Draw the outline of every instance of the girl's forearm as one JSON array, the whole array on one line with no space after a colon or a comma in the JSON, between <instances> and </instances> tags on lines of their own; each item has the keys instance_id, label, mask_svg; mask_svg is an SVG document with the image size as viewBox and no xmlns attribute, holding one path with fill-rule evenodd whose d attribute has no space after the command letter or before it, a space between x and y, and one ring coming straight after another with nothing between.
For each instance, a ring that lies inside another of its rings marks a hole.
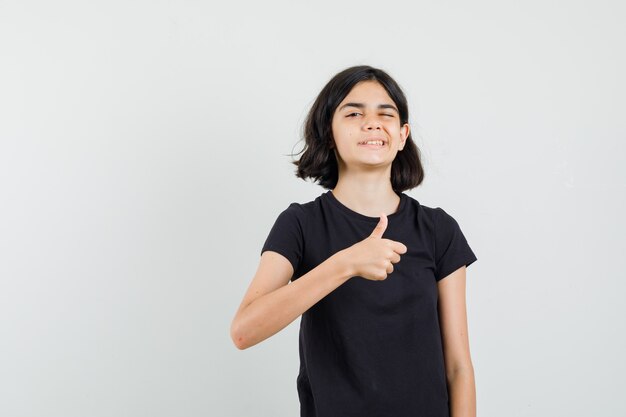
<instances>
[{"instance_id":1,"label":"girl's forearm","mask_svg":"<svg viewBox=\"0 0 626 417\"><path fill-rule=\"evenodd\" d=\"M255 345L277 333L293 321L321 299L348 280L353 275L351 266L346 257L347 251L343 250L334 254L316 267L296 280L255 300L243 310L236 322L232 324L231 335L240 349L245 349Z\"/></svg>"},{"instance_id":2,"label":"girl's forearm","mask_svg":"<svg viewBox=\"0 0 626 417\"><path fill-rule=\"evenodd\" d=\"M473 367L458 369L448 380L448 385L450 412L450 417L476 417L476 404L475 381Z\"/></svg>"}]
</instances>

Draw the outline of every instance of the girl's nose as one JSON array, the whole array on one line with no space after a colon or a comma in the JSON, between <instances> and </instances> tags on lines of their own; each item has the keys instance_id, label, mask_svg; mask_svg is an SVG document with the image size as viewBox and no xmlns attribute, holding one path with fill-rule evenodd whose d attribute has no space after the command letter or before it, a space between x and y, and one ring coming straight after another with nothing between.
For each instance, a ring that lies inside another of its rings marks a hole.
<instances>
[{"instance_id":1,"label":"girl's nose","mask_svg":"<svg viewBox=\"0 0 626 417\"><path fill-rule=\"evenodd\" d=\"M370 118L366 120L365 125L366 129L370 130L374 128L376 129L380 129L381 123L375 118Z\"/></svg>"}]
</instances>

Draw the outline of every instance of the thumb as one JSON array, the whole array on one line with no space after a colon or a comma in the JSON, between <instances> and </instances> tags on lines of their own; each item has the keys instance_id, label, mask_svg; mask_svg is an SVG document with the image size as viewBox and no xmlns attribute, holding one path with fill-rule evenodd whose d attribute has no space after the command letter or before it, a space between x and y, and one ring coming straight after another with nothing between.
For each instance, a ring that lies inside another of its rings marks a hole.
<instances>
[{"instance_id":1,"label":"thumb","mask_svg":"<svg viewBox=\"0 0 626 417\"><path fill-rule=\"evenodd\" d=\"M388 220L385 214L381 212L380 220L379 222L371 234L370 237L374 237L381 238L388 225Z\"/></svg>"}]
</instances>

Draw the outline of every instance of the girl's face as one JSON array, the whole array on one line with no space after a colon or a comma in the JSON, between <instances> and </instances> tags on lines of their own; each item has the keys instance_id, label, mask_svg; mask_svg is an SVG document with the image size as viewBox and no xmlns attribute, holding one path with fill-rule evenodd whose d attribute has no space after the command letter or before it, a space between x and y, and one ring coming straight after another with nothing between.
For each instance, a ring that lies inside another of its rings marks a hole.
<instances>
[{"instance_id":1,"label":"girl's face","mask_svg":"<svg viewBox=\"0 0 626 417\"><path fill-rule=\"evenodd\" d=\"M385 166L392 163L399 149L402 149L409 134L409 127L408 122L401 126L399 113L395 104L382 85L375 81L368 80L357 83L336 109L332 121L332 129L339 165L349 166ZM369 144L363 142L368 141L383 141Z\"/></svg>"}]
</instances>

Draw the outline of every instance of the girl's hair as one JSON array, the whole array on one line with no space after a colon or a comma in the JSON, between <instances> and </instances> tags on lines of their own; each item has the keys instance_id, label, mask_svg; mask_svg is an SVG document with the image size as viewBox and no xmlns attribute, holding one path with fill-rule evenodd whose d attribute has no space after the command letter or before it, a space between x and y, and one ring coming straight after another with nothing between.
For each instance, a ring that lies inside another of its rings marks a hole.
<instances>
[{"instance_id":1,"label":"girl's hair","mask_svg":"<svg viewBox=\"0 0 626 417\"><path fill-rule=\"evenodd\" d=\"M335 154L330 145L335 142L332 133L332 118L337 107L358 82L370 80L377 81L383 86L399 110L401 126L408 122L409 117L407 99L399 86L385 71L366 65L349 67L338 73L326 84L317 97L308 114L304 124L303 136L305 143L302 156L292 163L297 166L296 177L304 179L311 178L326 189L331 189L336 186L338 179L338 167ZM400 192L414 188L422 183L424 176L424 170L420 158L420 153L410 133L402 150L398 152L392 164L391 171L391 181L393 190Z\"/></svg>"}]
</instances>

